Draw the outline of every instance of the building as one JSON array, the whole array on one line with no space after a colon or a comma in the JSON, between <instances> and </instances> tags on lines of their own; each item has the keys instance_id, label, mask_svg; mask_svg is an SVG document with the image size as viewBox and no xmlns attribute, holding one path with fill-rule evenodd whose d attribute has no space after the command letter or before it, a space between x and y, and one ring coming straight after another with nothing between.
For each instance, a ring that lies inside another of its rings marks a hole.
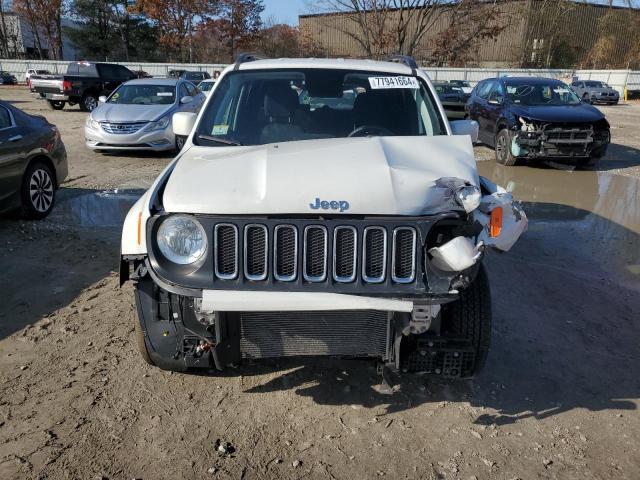
<instances>
[{"instance_id":1,"label":"building","mask_svg":"<svg viewBox=\"0 0 640 480\"><path fill-rule=\"evenodd\" d=\"M470 42L461 42L467 50L452 62L447 55L443 55L443 40L452 27L464 29L465 25L453 16L451 9L443 6L425 7L435 10L431 24L412 54L424 65L439 66L559 68L566 67L613 68L634 68L634 63L640 63L640 52L632 53L640 30L640 10L569 0L504 0L497 3L479 0L473 8L478 10L472 18L476 22L485 20L489 23L500 17L500 32L492 37L469 38ZM358 40L360 25L354 16L346 13L324 13L299 16L300 28L311 40L316 48L327 56L360 58L370 56ZM396 9L385 12L384 24L394 26L403 13L407 18L407 12ZM368 24L375 24L378 20L371 12ZM631 32L630 28L637 28L638 32ZM409 30L415 29L415 25L409 25ZM598 43L605 35L607 40Z\"/></svg>"},{"instance_id":2,"label":"building","mask_svg":"<svg viewBox=\"0 0 640 480\"><path fill-rule=\"evenodd\" d=\"M4 11L0 20L0 58L27 59L53 59L51 49L43 32L36 36L32 28L22 15L9 11L9 12ZM66 18L62 18L63 33L62 38L63 56L62 60L73 60L77 58L77 54L76 50L64 33L65 28L73 28L75 23Z\"/></svg>"}]
</instances>

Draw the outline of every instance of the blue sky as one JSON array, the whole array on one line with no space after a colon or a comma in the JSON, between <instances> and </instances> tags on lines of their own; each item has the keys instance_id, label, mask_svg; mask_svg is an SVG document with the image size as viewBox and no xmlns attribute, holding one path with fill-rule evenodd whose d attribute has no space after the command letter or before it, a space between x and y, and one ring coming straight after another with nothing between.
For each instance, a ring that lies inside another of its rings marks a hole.
<instances>
[{"instance_id":1,"label":"blue sky","mask_svg":"<svg viewBox=\"0 0 640 480\"><path fill-rule=\"evenodd\" d=\"M267 20L272 15L278 23L286 23L292 25L298 25L298 15L306 10L304 0L264 0L265 10L262 15L263 20Z\"/></svg>"}]
</instances>

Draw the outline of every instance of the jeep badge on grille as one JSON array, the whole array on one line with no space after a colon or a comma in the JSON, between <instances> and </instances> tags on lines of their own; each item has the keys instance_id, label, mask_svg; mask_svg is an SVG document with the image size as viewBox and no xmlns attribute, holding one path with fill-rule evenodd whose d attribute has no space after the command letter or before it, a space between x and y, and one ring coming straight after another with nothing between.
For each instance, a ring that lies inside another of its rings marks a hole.
<instances>
[{"instance_id":1,"label":"jeep badge on grille","mask_svg":"<svg viewBox=\"0 0 640 480\"><path fill-rule=\"evenodd\" d=\"M335 200L330 201L324 200L319 199L321 198L315 198L315 203L310 203L309 206L310 208L315 210L319 209L328 210L338 210L342 213L350 208L349 202L342 200L337 201Z\"/></svg>"}]
</instances>

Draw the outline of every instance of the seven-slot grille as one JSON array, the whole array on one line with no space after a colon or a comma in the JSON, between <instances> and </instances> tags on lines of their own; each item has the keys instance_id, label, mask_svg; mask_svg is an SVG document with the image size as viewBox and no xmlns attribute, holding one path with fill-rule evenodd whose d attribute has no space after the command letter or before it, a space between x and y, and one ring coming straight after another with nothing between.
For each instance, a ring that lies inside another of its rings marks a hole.
<instances>
[{"instance_id":1,"label":"seven-slot grille","mask_svg":"<svg viewBox=\"0 0 640 480\"><path fill-rule=\"evenodd\" d=\"M138 132L141 128L145 126L148 122L140 122L122 123L100 122L100 124L104 131L111 134L130 134Z\"/></svg>"},{"instance_id":2,"label":"seven-slot grille","mask_svg":"<svg viewBox=\"0 0 640 480\"><path fill-rule=\"evenodd\" d=\"M223 280L236 280L240 274L249 281L263 281L270 277L281 282L294 282L301 278L310 283L324 282L328 279L338 283L351 283L361 278L364 283L383 283L390 277L392 282L400 284L414 282L416 278L417 253L417 233L415 228L406 226L391 228L380 226L369 226L359 232L354 226L342 225L329 228L323 225L308 225L300 227L288 224L277 225L271 228L262 224L252 223L239 227L230 223L217 223L214 228L214 270L217 278Z\"/></svg>"}]
</instances>

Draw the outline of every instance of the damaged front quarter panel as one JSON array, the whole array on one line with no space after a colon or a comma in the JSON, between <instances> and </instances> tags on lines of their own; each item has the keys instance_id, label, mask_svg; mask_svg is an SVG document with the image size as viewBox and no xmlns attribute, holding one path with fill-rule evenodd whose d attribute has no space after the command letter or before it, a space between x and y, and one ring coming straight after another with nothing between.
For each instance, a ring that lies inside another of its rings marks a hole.
<instances>
[{"instance_id":1,"label":"damaged front quarter panel","mask_svg":"<svg viewBox=\"0 0 640 480\"><path fill-rule=\"evenodd\" d=\"M523 209L514 201L511 193L483 177L479 177L483 193L479 208L472 213L475 220L484 226L477 240L485 246L503 252L508 252L528 227L528 219ZM497 208L501 209L500 215L492 214Z\"/></svg>"},{"instance_id":2,"label":"damaged front quarter panel","mask_svg":"<svg viewBox=\"0 0 640 480\"><path fill-rule=\"evenodd\" d=\"M430 263L441 272L458 273L471 268L479 262L487 247L503 252L508 251L515 243L527 228L528 220L525 213L519 205L515 203L510 192L480 176L481 189L478 189L478 199L473 201L475 207L466 211L470 214L470 221L477 226L474 234L473 229L462 235L458 234L444 243L429 249ZM460 188L468 188L460 179L444 178L436 182L437 187L449 189L451 193L447 198L450 204L455 202L453 192L460 191ZM462 199L458 197L457 202L458 209L464 203Z\"/></svg>"}]
</instances>

